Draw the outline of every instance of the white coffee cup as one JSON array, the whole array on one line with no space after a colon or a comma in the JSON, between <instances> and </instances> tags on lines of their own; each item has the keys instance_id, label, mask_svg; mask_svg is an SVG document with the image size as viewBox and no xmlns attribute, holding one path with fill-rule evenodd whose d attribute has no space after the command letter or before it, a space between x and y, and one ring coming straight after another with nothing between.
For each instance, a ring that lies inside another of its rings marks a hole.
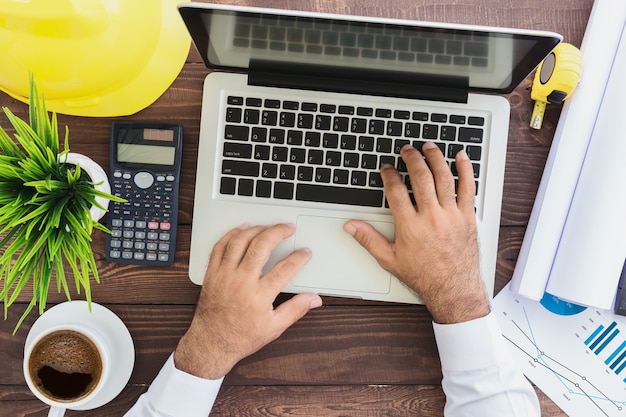
<instances>
[{"instance_id":1,"label":"white coffee cup","mask_svg":"<svg viewBox=\"0 0 626 417\"><path fill-rule=\"evenodd\" d=\"M94 401L107 383L111 373L111 349L107 341L97 329L84 323L74 322L75 323L60 324L43 329L34 334L30 334L25 345L23 366L24 376L29 387L33 394L43 402L51 406L48 417L60 417L64 415L66 409L84 409L89 408L89 403ZM67 392L60 394L61 390L65 390L68 386L77 387L77 393ZM77 356L76 349L81 350L81 354ZM89 354L85 354L89 349L94 350ZM55 348L54 355L50 350ZM64 363L66 359L70 363Z\"/></svg>"}]
</instances>

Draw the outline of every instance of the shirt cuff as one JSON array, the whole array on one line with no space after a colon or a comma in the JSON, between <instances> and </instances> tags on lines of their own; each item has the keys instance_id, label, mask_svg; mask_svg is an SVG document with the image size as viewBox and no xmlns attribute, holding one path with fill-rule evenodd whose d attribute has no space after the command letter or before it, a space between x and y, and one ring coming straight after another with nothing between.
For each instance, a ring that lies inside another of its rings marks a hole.
<instances>
[{"instance_id":1,"label":"shirt cuff","mask_svg":"<svg viewBox=\"0 0 626 417\"><path fill-rule=\"evenodd\" d=\"M175 367L173 353L167 361L149 388L148 393L153 407L166 415L192 417L206 417L210 413L224 378L213 380L203 379L179 370Z\"/></svg>"},{"instance_id":2,"label":"shirt cuff","mask_svg":"<svg viewBox=\"0 0 626 417\"><path fill-rule=\"evenodd\" d=\"M511 361L512 357L506 345L494 313L490 312L487 316L462 323L448 324L440 324L433 322L433 326L440 357L442 368L449 371L463 371L483 368Z\"/></svg>"}]
</instances>

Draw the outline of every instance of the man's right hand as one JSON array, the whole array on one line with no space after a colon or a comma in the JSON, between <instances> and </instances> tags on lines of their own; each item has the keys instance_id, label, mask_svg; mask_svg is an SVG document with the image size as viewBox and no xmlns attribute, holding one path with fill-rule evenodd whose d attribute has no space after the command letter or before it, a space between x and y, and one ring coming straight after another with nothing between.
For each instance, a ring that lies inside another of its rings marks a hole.
<instances>
[{"instance_id":1,"label":"man's right hand","mask_svg":"<svg viewBox=\"0 0 626 417\"><path fill-rule=\"evenodd\" d=\"M429 141L422 148L426 161L418 150L408 145L401 149L401 155L407 167L416 205L411 202L407 188L397 170L388 165L382 167L381 172L389 205L396 224L396 242L390 242L370 225L362 221L352 220L344 224L345 231L351 234L378 262L381 266L417 292L425 303L437 323L446 324L466 321L485 316L490 312L480 271L474 204L475 186L472 165L464 150L455 155L458 174L458 191L456 197L454 178L439 148Z\"/></svg>"}]
</instances>

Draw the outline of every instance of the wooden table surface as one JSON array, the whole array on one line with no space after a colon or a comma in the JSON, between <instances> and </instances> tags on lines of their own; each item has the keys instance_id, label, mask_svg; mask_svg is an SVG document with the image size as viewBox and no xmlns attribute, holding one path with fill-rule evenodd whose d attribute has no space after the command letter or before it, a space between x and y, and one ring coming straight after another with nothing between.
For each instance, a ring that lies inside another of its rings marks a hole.
<instances>
[{"instance_id":1,"label":"wooden table surface","mask_svg":"<svg viewBox=\"0 0 626 417\"><path fill-rule=\"evenodd\" d=\"M307 315L276 341L236 366L226 378L211 416L441 416L445 399L440 383L441 371L429 314L424 307L331 298L325 298L325 306ZM190 323L199 290L187 276L203 81L207 72L193 46L184 68L171 87L151 106L132 116L117 119L159 121L183 124L184 130L184 162L181 179L178 242L175 263L171 267L151 268L110 263L104 259L104 234L95 231L93 247L102 283L93 286L93 300L107 307L121 317L131 332L136 348L136 364L128 385L116 399L101 408L88 412L69 412L65 415L121 416L146 389ZM559 31L567 42L580 46L592 6L593 0L393 0L389 2L377 0L231 0L237 4L349 14ZM511 113L495 292L499 291L511 278L560 111L560 106L548 106L542 130L536 131L528 127L532 105L529 95L529 77L508 97ZM25 384L22 372L23 345L28 331L37 316L33 311L15 336L10 333L31 295L24 295L0 325L0 416L45 416L48 408L32 395ZM71 151L87 154L108 170L111 118L84 118L59 115L59 126L69 126ZM10 108L21 117L27 117L27 106L0 92L0 105ZM544 416L565 416L555 404L537 389ZM48 306L64 301L63 295L51 293ZM11 133L6 117L1 114L0 124Z\"/></svg>"}]
</instances>

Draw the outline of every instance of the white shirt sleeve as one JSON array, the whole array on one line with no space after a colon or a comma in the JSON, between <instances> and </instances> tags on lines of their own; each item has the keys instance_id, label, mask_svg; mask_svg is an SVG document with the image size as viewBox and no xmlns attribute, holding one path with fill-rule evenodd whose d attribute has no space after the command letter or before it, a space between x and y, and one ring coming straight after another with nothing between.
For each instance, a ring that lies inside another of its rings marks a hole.
<instances>
[{"instance_id":1,"label":"white shirt sleeve","mask_svg":"<svg viewBox=\"0 0 626 417\"><path fill-rule=\"evenodd\" d=\"M442 366L443 378L442 385L447 398L444 413L446 417L471 416L491 417L512 416L540 416L540 406L534 390L510 355L494 314L490 313L486 317L463 323L444 325L433 323ZM212 409L223 380L206 380L186 373L175 368L172 354L146 393L142 395L132 409L126 413L124 417L207 417Z\"/></svg>"},{"instance_id":2,"label":"white shirt sleeve","mask_svg":"<svg viewBox=\"0 0 626 417\"><path fill-rule=\"evenodd\" d=\"M510 416L540 416L540 407L535 391L511 356L494 314L491 313L485 317L462 323L444 325L433 323L434 330L442 366L443 378L442 385L447 398L444 413L445 417L470 416L493 417Z\"/></svg>"},{"instance_id":3,"label":"white shirt sleeve","mask_svg":"<svg viewBox=\"0 0 626 417\"><path fill-rule=\"evenodd\" d=\"M147 392L142 395L134 406L126 413L124 417L207 417L212 408L222 383L223 379L211 380L200 378L176 369L172 354L150 386Z\"/></svg>"}]
</instances>

